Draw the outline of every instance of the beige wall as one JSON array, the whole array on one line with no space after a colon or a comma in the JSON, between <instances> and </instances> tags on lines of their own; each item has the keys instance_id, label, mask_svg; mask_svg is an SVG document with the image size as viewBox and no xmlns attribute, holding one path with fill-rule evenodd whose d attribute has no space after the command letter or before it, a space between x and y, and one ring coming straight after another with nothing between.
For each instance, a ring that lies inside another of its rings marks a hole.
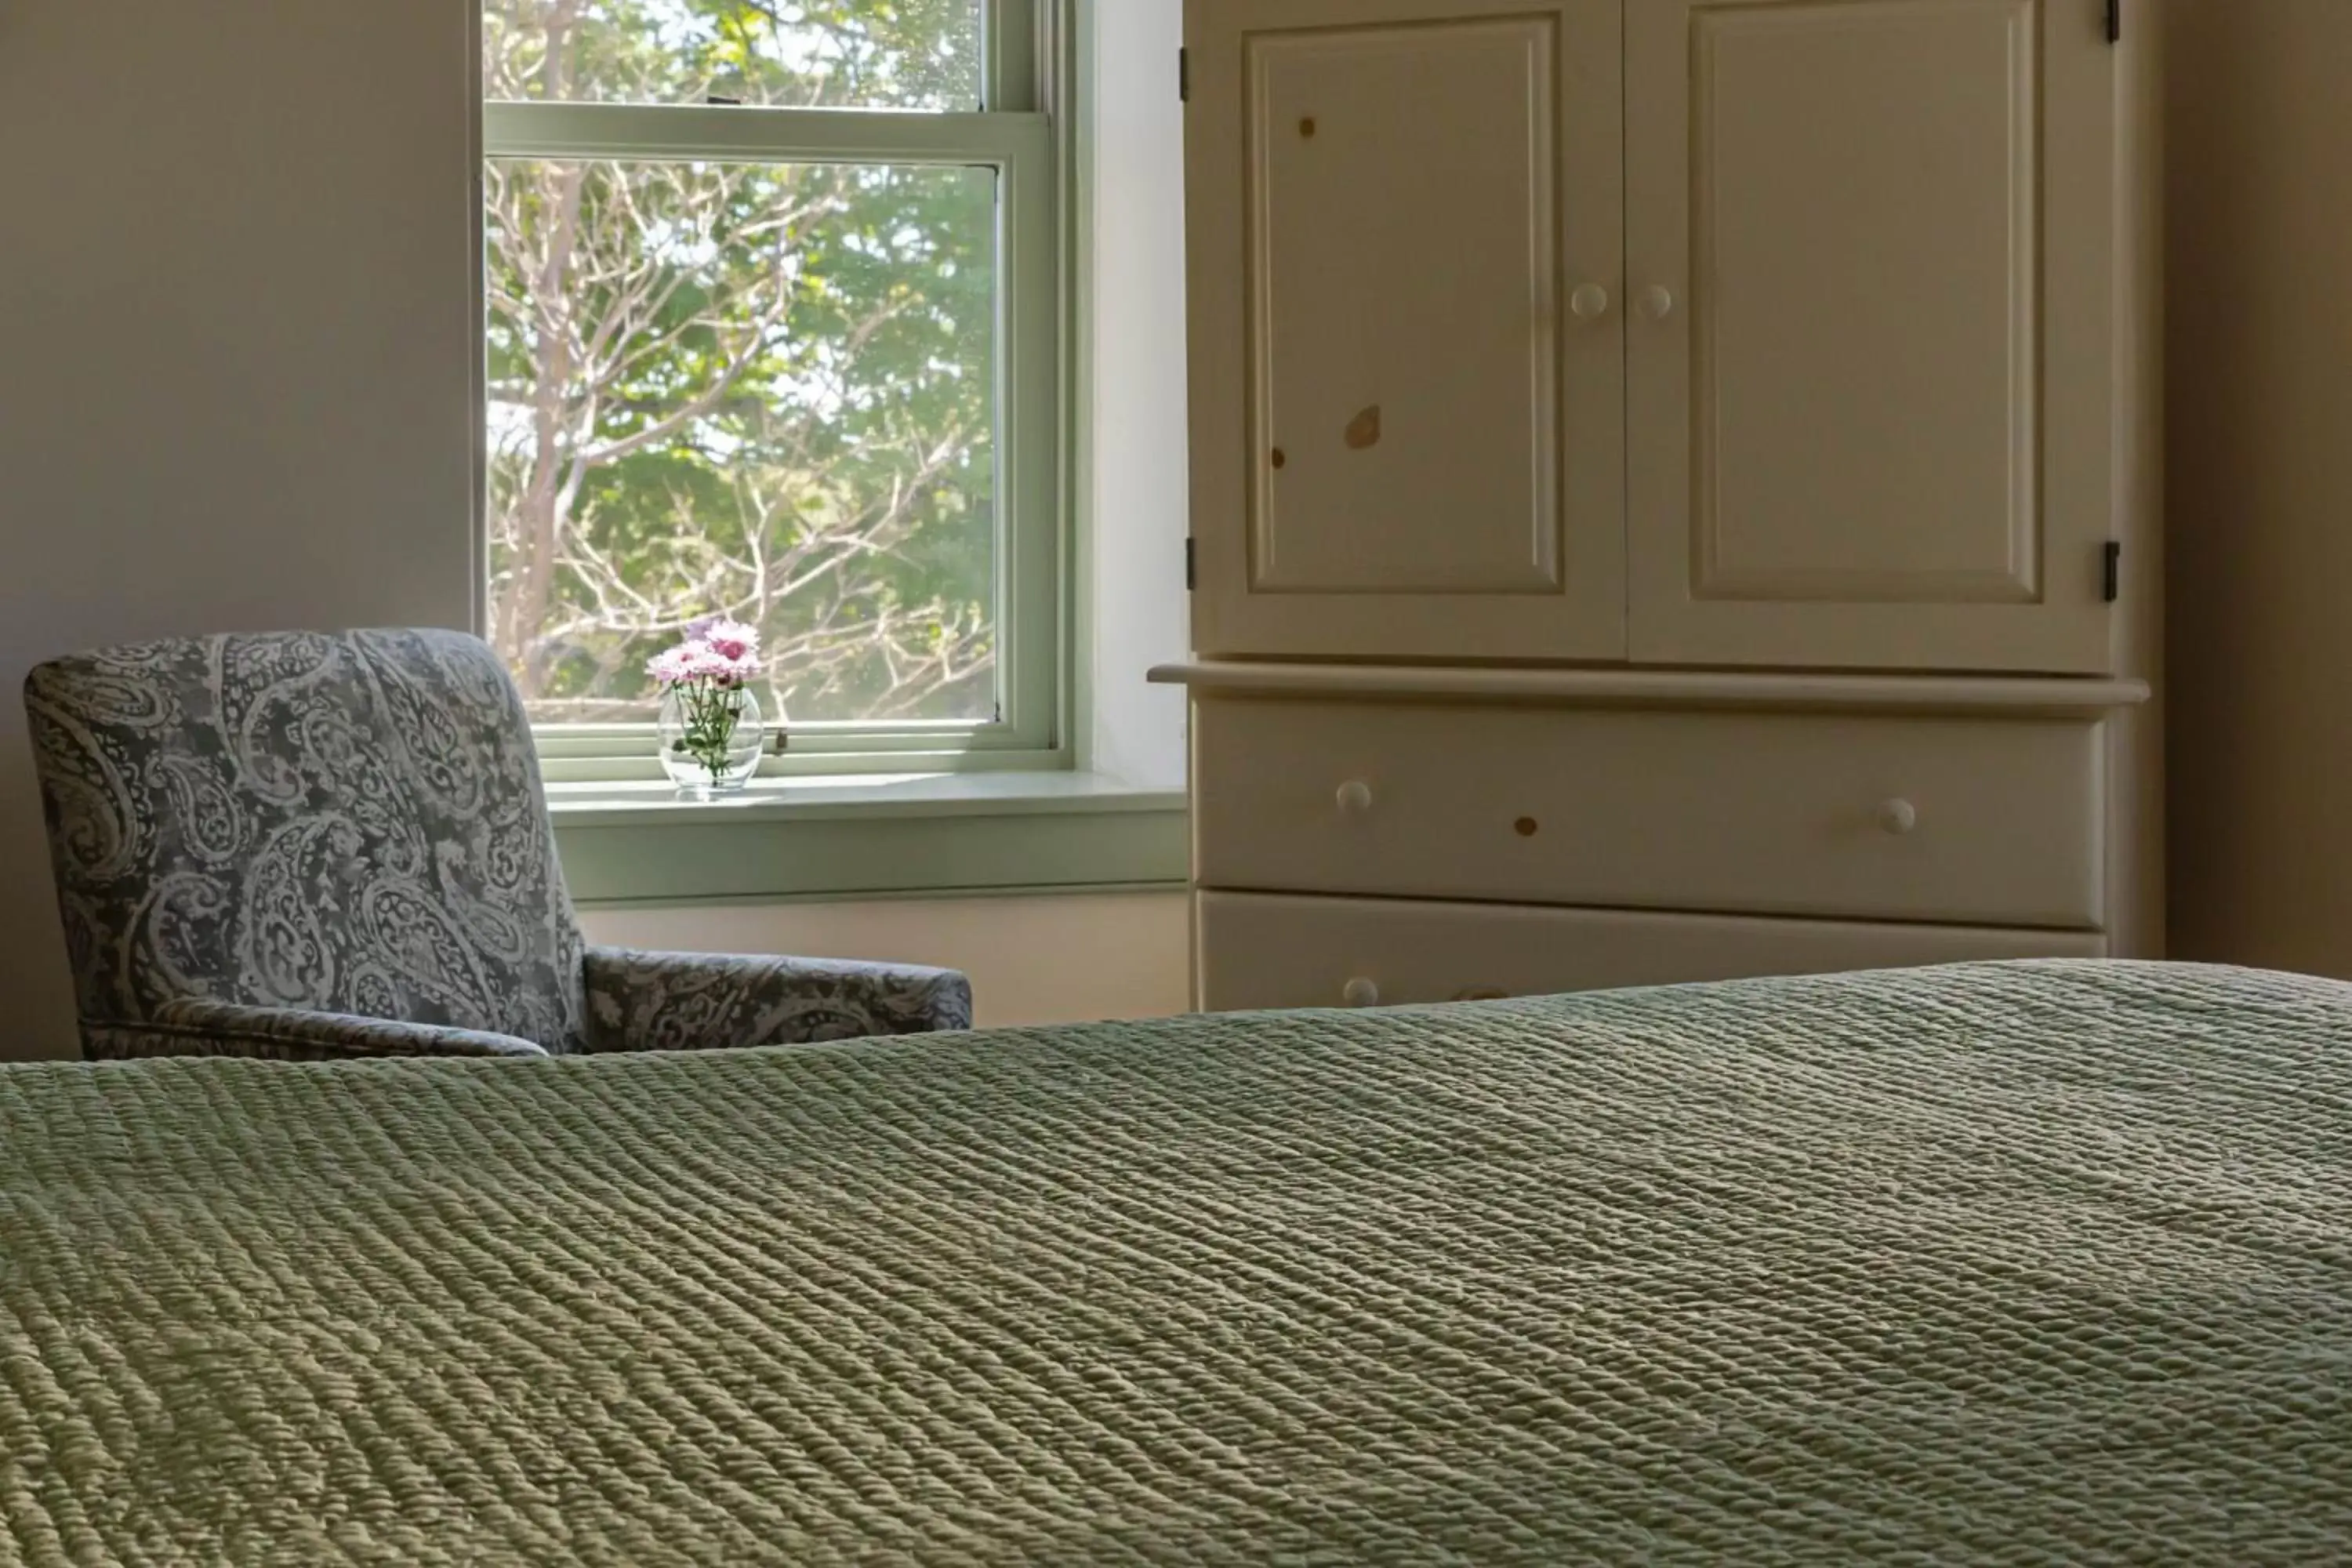
<instances>
[{"instance_id":1,"label":"beige wall","mask_svg":"<svg viewBox=\"0 0 2352 1568\"><path fill-rule=\"evenodd\" d=\"M1147 894L776 906L734 909L587 911L583 920L593 941L667 950L770 952L838 958L887 957L964 970L973 981L978 1019L982 1026L1062 1023L1172 1015L1186 1010L1189 998L1189 898L1181 892Z\"/></svg>"},{"instance_id":2,"label":"beige wall","mask_svg":"<svg viewBox=\"0 0 2352 1568\"><path fill-rule=\"evenodd\" d=\"M2170 613L2172 946L2177 957L2352 973L2352 0L2164 0L2168 27L2168 507L2171 521Z\"/></svg>"},{"instance_id":3,"label":"beige wall","mask_svg":"<svg viewBox=\"0 0 2352 1568\"><path fill-rule=\"evenodd\" d=\"M277 626L470 622L471 47L467 0L289 5L281 0L36 0L0 7L0 992L10 1005L0 1059L73 1050L64 963L17 691L28 666L58 651L152 635Z\"/></svg>"}]
</instances>

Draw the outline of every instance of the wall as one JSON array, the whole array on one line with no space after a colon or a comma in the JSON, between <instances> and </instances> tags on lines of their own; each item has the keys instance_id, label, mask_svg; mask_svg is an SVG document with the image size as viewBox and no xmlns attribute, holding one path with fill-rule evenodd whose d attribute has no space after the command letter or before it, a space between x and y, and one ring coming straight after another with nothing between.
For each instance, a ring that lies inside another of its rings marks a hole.
<instances>
[{"instance_id":1,"label":"wall","mask_svg":"<svg viewBox=\"0 0 2352 1568\"><path fill-rule=\"evenodd\" d=\"M2352 99L2343 81L2352 57L2352 5L2343 0L2165 0L2168 63L2168 450L2172 945L2174 956L2352 974Z\"/></svg>"},{"instance_id":2,"label":"wall","mask_svg":"<svg viewBox=\"0 0 2352 1568\"><path fill-rule=\"evenodd\" d=\"M290 5L281 0L36 0L0 8L0 146L11 150L0 233L0 988L11 1010L0 1058L72 1052L71 1011L17 689L29 665L63 651L147 636L290 626L470 623L471 589L472 39L466 0Z\"/></svg>"},{"instance_id":3,"label":"wall","mask_svg":"<svg viewBox=\"0 0 2352 1568\"><path fill-rule=\"evenodd\" d=\"M1174 68L1182 36L1182 0L1104 0L1094 7L1094 82L1088 178L1092 226L1090 561L1093 690L1090 767L1143 785L1181 788L1186 777L1185 697L1180 689L1148 687L1142 678L1151 665L1181 661L1189 654L1189 606L1181 578L1189 527L1182 114Z\"/></svg>"},{"instance_id":4,"label":"wall","mask_svg":"<svg viewBox=\"0 0 2352 1568\"><path fill-rule=\"evenodd\" d=\"M1181 893L769 906L732 910L590 910L583 918L593 941L662 950L743 950L852 959L881 957L961 969L973 979L979 1022L984 1026L1167 1016L1189 1006L1189 899Z\"/></svg>"}]
</instances>

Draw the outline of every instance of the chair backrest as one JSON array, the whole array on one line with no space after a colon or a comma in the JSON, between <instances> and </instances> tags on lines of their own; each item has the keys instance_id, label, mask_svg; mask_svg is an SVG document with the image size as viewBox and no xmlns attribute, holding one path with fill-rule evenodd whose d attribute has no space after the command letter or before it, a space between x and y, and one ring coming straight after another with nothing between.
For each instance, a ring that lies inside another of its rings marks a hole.
<instances>
[{"instance_id":1,"label":"chair backrest","mask_svg":"<svg viewBox=\"0 0 2352 1568\"><path fill-rule=\"evenodd\" d=\"M226 636L121 647L39 666L25 692L83 1026L146 1022L159 1005L183 997L330 1011L510 1033L560 1052L578 1049L583 1034L582 940L557 858L535 752L521 701L494 653L477 638L438 630Z\"/></svg>"}]
</instances>

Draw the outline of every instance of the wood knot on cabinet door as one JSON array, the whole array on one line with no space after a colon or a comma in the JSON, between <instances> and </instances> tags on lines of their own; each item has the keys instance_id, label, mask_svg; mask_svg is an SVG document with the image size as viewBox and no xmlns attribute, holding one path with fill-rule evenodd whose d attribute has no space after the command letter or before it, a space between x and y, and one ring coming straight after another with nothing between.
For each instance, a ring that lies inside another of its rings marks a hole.
<instances>
[{"instance_id":1,"label":"wood knot on cabinet door","mask_svg":"<svg viewBox=\"0 0 2352 1568\"><path fill-rule=\"evenodd\" d=\"M1302 138L1313 138L1317 131L1317 121L1312 116L1300 119L1298 129Z\"/></svg>"},{"instance_id":2,"label":"wood knot on cabinet door","mask_svg":"<svg viewBox=\"0 0 2352 1568\"><path fill-rule=\"evenodd\" d=\"M1381 437L1381 408L1375 404L1358 413L1346 428L1343 438L1350 450L1364 450L1377 445Z\"/></svg>"},{"instance_id":3,"label":"wood knot on cabinet door","mask_svg":"<svg viewBox=\"0 0 2352 1568\"><path fill-rule=\"evenodd\" d=\"M1514 826L1516 833L1523 838L1531 838L1539 833L1539 823L1534 818L1528 816L1517 818Z\"/></svg>"}]
</instances>

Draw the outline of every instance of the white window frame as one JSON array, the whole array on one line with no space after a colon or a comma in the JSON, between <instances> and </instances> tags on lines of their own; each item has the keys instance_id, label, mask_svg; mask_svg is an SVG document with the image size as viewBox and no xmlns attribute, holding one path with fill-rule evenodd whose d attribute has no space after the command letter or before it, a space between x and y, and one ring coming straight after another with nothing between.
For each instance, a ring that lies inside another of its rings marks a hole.
<instances>
[{"instance_id":1,"label":"white window frame","mask_svg":"<svg viewBox=\"0 0 2352 1568\"><path fill-rule=\"evenodd\" d=\"M1070 494L1066 453L1073 245L1064 225L1076 51L1069 46L1076 0L983 0L983 107L973 112L489 100L481 107L484 159L836 163L992 168L999 179L995 529L999 710L991 721L887 723L793 722L786 749L763 762L762 775L1074 768ZM541 763L551 782L659 779L653 723L541 725L536 731ZM488 552L476 563L486 616Z\"/></svg>"}]
</instances>

